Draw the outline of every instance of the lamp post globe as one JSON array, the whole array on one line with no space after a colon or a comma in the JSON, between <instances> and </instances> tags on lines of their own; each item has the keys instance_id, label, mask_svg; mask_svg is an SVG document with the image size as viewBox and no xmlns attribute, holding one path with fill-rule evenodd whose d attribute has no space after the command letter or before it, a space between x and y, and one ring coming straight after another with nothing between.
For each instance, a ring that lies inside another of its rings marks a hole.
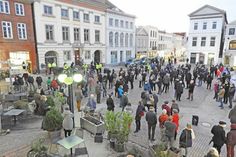
<instances>
[{"instance_id":1,"label":"lamp post globe","mask_svg":"<svg viewBox=\"0 0 236 157\"><path fill-rule=\"evenodd\" d=\"M82 81L83 80L83 76L80 74L74 74L73 76L73 80L78 83Z\"/></svg>"},{"instance_id":2,"label":"lamp post globe","mask_svg":"<svg viewBox=\"0 0 236 157\"><path fill-rule=\"evenodd\" d=\"M67 77L67 75L65 74L60 74L58 77L59 82L63 83Z\"/></svg>"}]
</instances>

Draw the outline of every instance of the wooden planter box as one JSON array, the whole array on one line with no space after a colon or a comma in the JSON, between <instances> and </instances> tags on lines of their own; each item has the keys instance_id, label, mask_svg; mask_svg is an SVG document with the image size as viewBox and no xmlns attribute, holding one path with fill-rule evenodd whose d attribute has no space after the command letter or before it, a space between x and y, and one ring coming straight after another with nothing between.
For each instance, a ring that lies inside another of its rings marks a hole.
<instances>
[{"instance_id":1,"label":"wooden planter box","mask_svg":"<svg viewBox=\"0 0 236 157\"><path fill-rule=\"evenodd\" d=\"M105 131L105 126L104 122L98 120L91 116L87 116L80 118L81 129L82 128L90 132L91 134L92 132L95 136L98 132L99 133L103 134Z\"/></svg>"}]
</instances>

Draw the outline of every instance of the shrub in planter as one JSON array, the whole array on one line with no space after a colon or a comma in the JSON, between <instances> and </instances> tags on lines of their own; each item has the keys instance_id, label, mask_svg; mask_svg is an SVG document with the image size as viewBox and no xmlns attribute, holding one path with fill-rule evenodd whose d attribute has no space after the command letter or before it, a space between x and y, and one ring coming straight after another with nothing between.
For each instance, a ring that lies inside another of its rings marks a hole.
<instances>
[{"instance_id":1,"label":"shrub in planter","mask_svg":"<svg viewBox=\"0 0 236 157\"><path fill-rule=\"evenodd\" d=\"M151 147L152 151L153 151L152 154L153 157L168 157L168 149L166 145L164 144L157 144L159 145L155 145Z\"/></svg>"},{"instance_id":2,"label":"shrub in planter","mask_svg":"<svg viewBox=\"0 0 236 157\"><path fill-rule=\"evenodd\" d=\"M45 117L44 117L42 125L42 129L49 131L53 131L60 130L62 127L63 118L61 113L55 108L51 108L50 111L47 112Z\"/></svg>"},{"instance_id":3,"label":"shrub in planter","mask_svg":"<svg viewBox=\"0 0 236 157\"><path fill-rule=\"evenodd\" d=\"M47 148L44 144L44 142L45 140L41 138L37 140L38 141L33 142L31 146L31 150L27 153L27 157L35 156L40 157L48 157L47 152Z\"/></svg>"},{"instance_id":4,"label":"shrub in planter","mask_svg":"<svg viewBox=\"0 0 236 157\"><path fill-rule=\"evenodd\" d=\"M119 116L122 113L117 112L117 113L111 111L107 111L104 118L105 122L106 129L108 132L108 139L113 138L115 138L116 137L118 128L116 127L118 127L116 123L117 123L117 120Z\"/></svg>"},{"instance_id":5,"label":"shrub in planter","mask_svg":"<svg viewBox=\"0 0 236 157\"><path fill-rule=\"evenodd\" d=\"M52 96L48 96L46 102L47 106L50 106L51 108L55 107L55 105L54 98Z\"/></svg>"},{"instance_id":6,"label":"shrub in planter","mask_svg":"<svg viewBox=\"0 0 236 157\"><path fill-rule=\"evenodd\" d=\"M26 100L17 100L19 101L15 101L14 104L14 108L19 109L23 109L27 110L28 108L28 101Z\"/></svg>"}]
</instances>

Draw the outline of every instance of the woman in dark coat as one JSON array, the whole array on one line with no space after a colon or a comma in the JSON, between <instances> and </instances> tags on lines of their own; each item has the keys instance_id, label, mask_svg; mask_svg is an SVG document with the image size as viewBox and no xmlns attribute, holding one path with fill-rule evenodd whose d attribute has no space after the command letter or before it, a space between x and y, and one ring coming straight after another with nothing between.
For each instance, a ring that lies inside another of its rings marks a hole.
<instances>
[{"instance_id":1,"label":"woman in dark coat","mask_svg":"<svg viewBox=\"0 0 236 157\"><path fill-rule=\"evenodd\" d=\"M192 139L196 138L195 137L194 132L193 132L191 124L187 124L187 126L182 132L179 139L179 146L180 148L184 148L185 150L185 154L184 152L183 157L187 157L188 152L188 148L192 147Z\"/></svg>"},{"instance_id":2,"label":"woman in dark coat","mask_svg":"<svg viewBox=\"0 0 236 157\"><path fill-rule=\"evenodd\" d=\"M114 109L115 105L114 107L114 102L111 96L113 95L111 94L109 94L109 96L107 100L106 99L107 109L109 111L114 111Z\"/></svg>"},{"instance_id":3,"label":"woman in dark coat","mask_svg":"<svg viewBox=\"0 0 236 157\"><path fill-rule=\"evenodd\" d=\"M141 117L144 116L145 107L144 106L140 100L139 103L139 104L137 108L135 117L136 129L134 133L136 133L140 130L141 126Z\"/></svg>"}]
</instances>

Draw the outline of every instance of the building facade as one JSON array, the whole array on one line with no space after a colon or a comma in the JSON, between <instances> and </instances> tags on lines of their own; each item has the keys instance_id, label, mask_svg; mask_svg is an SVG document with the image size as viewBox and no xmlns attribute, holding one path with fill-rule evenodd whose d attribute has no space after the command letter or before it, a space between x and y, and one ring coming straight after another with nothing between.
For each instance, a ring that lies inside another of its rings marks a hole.
<instances>
[{"instance_id":1,"label":"building facade","mask_svg":"<svg viewBox=\"0 0 236 157\"><path fill-rule=\"evenodd\" d=\"M50 62L56 62L57 66L62 67L64 63L70 64L73 62L77 65L82 61L88 64L92 62L98 62L105 63L105 3L98 1L89 1L57 0L53 1L43 0L38 0L34 2L34 13L36 28L36 32L38 55L40 68L42 68Z\"/></svg>"},{"instance_id":2,"label":"building facade","mask_svg":"<svg viewBox=\"0 0 236 157\"><path fill-rule=\"evenodd\" d=\"M147 31L142 27L137 27L136 30L136 43L135 47L136 55L138 58L143 56L147 56L149 48L149 36Z\"/></svg>"},{"instance_id":3,"label":"building facade","mask_svg":"<svg viewBox=\"0 0 236 157\"><path fill-rule=\"evenodd\" d=\"M130 15L124 12L111 3L107 1L106 18L106 43L107 47L106 52L106 63L109 64L118 64L126 62L128 59L135 58L135 17L136 16Z\"/></svg>"},{"instance_id":4,"label":"building facade","mask_svg":"<svg viewBox=\"0 0 236 157\"><path fill-rule=\"evenodd\" d=\"M226 26L225 36L224 53L224 64L226 64L232 66L236 66L236 21L234 21L230 23Z\"/></svg>"},{"instance_id":5,"label":"building facade","mask_svg":"<svg viewBox=\"0 0 236 157\"><path fill-rule=\"evenodd\" d=\"M225 26L227 23L226 12L223 10L214 7L209 5L205 5L192 13L189 15L190 19L190 24L188 37L187 52L187 57L190 59L190 63L194 63L211 64L216 64L222 62L223 51L224 39L224 32Z\"/></svg>"},{"instance_id":6,"label":"building facade","mask_svg":"<svg viewBox=\"0 0 236 157\"><path fill-rule=\"evenodd\" d=\"M32 6L30 1L26 0L25 1L19 0L1 0L0 3L0 28L1 26L0 33L0 68L2 69L11 67L11 69L16 69L18 72L22 67L22 63L25 62L28 66L30 72L31 72L37 69L36 52L35 44L34 29L32 13Z\"/></svg>"}]
</instances>

